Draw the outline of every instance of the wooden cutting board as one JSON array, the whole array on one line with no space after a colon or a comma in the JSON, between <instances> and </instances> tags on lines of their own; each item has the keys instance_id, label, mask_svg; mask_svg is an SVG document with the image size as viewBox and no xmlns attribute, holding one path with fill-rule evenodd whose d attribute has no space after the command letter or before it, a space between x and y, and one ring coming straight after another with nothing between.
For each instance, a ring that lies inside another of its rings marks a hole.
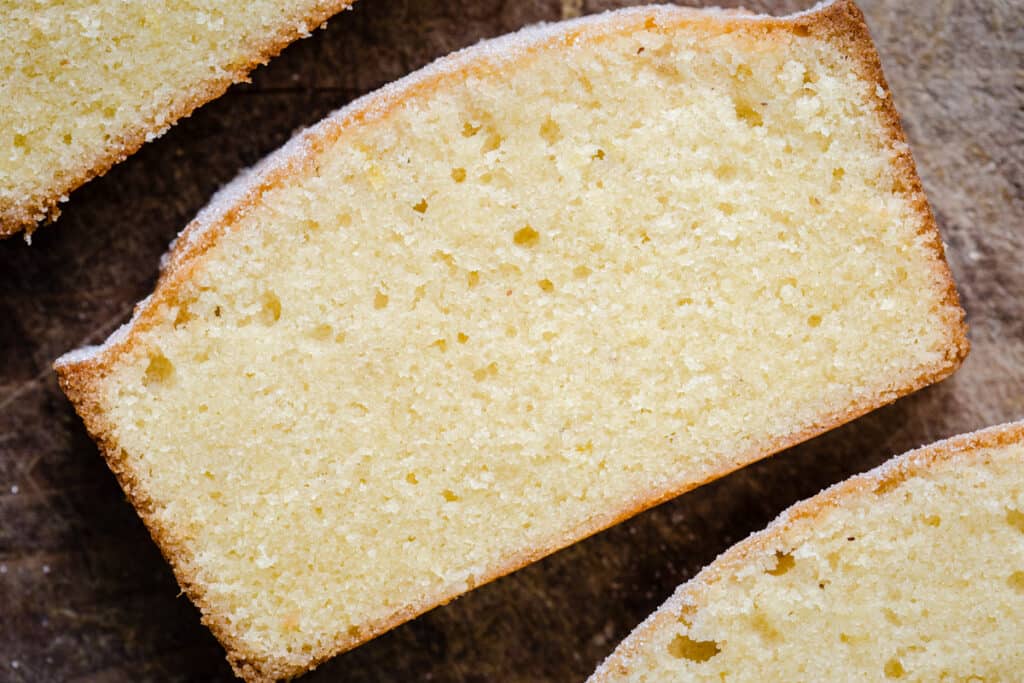
<instances>
[{"instance_id":1,"label":"wooden cutting board","mask_svg":"<svg viewBox=\"0 0 1024 683\"><path fill-rule=\"evenodd\" d=\"M160 254L218 187L285 141L296 128L456 48L530 24L611 8L616 0L361 0L357 6L256 73L252 84L234 88L106 175L74 193L58 223L37 232L30 247L17 237L0 243L0 680L82 682L231 680L222 652L186 599L56 384L50 364L62 351L103 340L154 285ZM954 377L825 435L674 500L423 616L321 667L308 681L578 681L586 677L624 635L702 566L795 501L905 450L944 437L1024 415L1024 0L862 0L940 227L971 327L972 354ZM811 0L745 1L748 9L781 13L805 8Z\"/></svg>"}]
</instances>

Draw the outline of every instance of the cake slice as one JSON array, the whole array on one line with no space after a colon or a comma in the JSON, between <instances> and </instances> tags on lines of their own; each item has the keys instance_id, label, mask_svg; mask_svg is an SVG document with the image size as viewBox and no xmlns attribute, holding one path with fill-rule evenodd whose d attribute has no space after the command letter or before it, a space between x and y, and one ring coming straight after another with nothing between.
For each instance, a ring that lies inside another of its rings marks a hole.
<instances>
[{"instance_id":1,"label":"cake slice","mask_svg":"<svg viewBox=\"0 0 1024 683\"><path fill-rule=\"evenodd\" d=\"M1024 669L1024 447L1024 421L948 439L895 458L875 470L850 479L790 508L769 526L726 552L685 585L630 635L589 679L590 683L697 681L1018 681Z\"/></svg>"},{"instance_id":2,"label":"cake slice","mask_svg":"<svg viewBox=\"0 0 1024 683\"><path fill-rule=\"evenodd\" d=\"M859 11L847 1L784 20L649 6L526 31L464 51L352 104L308 131L223 192L175 243L154 294L104 346L73 353L57 362L61 383L239 674L255 681L296 674L430 608L688 489L838 425L953 372L967 350L961 312L936 231Z\"/></svg>"},{"instance_id":3,"label":"cake slice","mask_svg":"<svg viewBox=\"0 0 1024 683\"><path fill-rule=\"evenodd\" d=\"M92 0L73 2L5 2L0 9L0 131L0 237L34 229L38 222L58 217L58 205L72 190L107 170L199 106L221 95L230 84L244 80L249 71L350 4L353 0L256 0L251 2L200 0L191 2Z\"/></svg>"}]
</instances>

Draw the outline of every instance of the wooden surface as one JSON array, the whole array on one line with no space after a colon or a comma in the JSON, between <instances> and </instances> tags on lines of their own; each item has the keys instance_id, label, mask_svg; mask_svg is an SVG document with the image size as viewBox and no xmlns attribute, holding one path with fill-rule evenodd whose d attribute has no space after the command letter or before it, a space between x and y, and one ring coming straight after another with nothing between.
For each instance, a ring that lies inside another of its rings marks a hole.
<instances>
[{"instance_id":1,"label":"wooden surface","mask_svg":"<svg viewBox=\"0 0 1024 683\"><path fill-rule=\"evenodd\" d=\"M104 339L152 289L160 257L169 242L220 185L288 139L293 130L453 49L532 23L610 8L604 0L364 0L255 74L253 84L234 88L100 179L73 194L58 224L37 231L31 247L17 238L0 243L0 680L79 682L229 680L221 650L184 596L56 384L50 363L65 350ZM1024 415L1024 0L862 0L945 242L971 327L972 354L955 377L828 434L677 499L459 599L326 664L304 681L579 681L680 582L793 502L916 445ZM811 1L746 1L750 9L781 12L805 8Z\"/></svg>"}]
</instances>

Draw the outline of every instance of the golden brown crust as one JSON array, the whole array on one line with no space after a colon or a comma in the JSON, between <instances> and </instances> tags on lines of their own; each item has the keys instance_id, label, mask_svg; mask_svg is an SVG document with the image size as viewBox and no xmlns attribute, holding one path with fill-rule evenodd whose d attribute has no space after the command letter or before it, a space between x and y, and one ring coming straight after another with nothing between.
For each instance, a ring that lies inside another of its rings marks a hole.
<instances>
[{"instance_id":1,"label":"golden brown crust","mask_svg":"<svg viewBox=\"0 0 1024 683\"><path fill-rule=\"evenodd\" d=\"M629 673L629 660L638 654L650 636L675 621L685 607L703 604L709 587L744 567L785 545L791 534L811 528L830 509L843 506L855 499L890 491L907 479L927 473L937 465L956 458L972 457L980 451L1024 442L1024 421L995 426L949 438L895 457L877 468L839 483L813 497L797 503L786 510L762 531L733 546L688 582L680 586L672 596L624 640L589 679L587 683L602 683L612 674L623 675Z\"/></svg>"},{"instance_id":2,"label":"golden brown crust","mask_svg":"<svg viewBox=\"0 0 1024 683\"><path fill-rule=\"evenodd\" d=\"M378 93L322 123L267 172L254 178L217 216L193 220L174 245L152 298L138 306L128 334L88 360L56 365L63 389L67 393L173 569L181 587L203 613L203 620L225 647L235 672L248 681L268 681L301 673L459 595L461 590L430 597L363 628L355 635L339 634L333 645L313 653L304 665L272 660L246 649L211 607L189 561L185 544L175 538L173 530L158 526L138 478L122 455L95 397L97 385L121 355L130 352L138 334L156 324L160 308L172 304L201 262L201 256L229 231L237 228L243 215L261 203L263 194L288 182L314 163L316 156L342 136L382 118L402 102L427 96L451 82L498 71L504 67L485 53L470 52L451 60L455 68L435 71L390 93ZM796 433L774 439L677 485L641 492L623 509L600 514L543 547L529 549L478 579L477 585L485 584L658 504L751 463L820 434L950 375L960 364L968 349L963 317L935 223L925 199L890 96L879 109L891 144L898 152L896 163L903 189L912 199L921 219L922 232L933 252L937 287L948 306L949 349L947 357L902 386L875 395L858 397L843 411L822 415L815 423ZM787 18L737 18L737 14L716 16L692 11L675 11L669 16L663 7L632 13L615 21L577 24L529 45L520 56L523 60L544 50L572 45L582 39L599 40L612 29L617 33L694 24L715 33L740 29L792 38L810 36L834 43L857 64L862 76L888 92L876 53L859 10L851 0L840 0L813 13Z\"/></svg>"},{"instance_id":3,"label":"golden brown crust","mask_svg":"<svg viewBox=\"0 0 1024 683\"><path fill-rule=\"evenodd\" d=\"M59 204L68 194L90 180L103 175L111 168L136 152L151 136L159 135L180 119L188 116L197 108L221 96L231 85L248 80L248 74L259 65L265 64L291 43L305 35L299 29L300 25L320 27L333 15L351 6L354 0L323 0L315 10L306 16L292 16L283 18L276 33L251 46L250 56L215 77L195 83L191 89L181 93L177 101L170 106L162 124L144 123L123 131L119 139L112 139L104 153L95 159L92 164L75 169L61 185L52 187L47 194L24 198L21 202L6 205L0 204L0 239L11 236L23 230L30 234L43 222L54 222L60 215Z\"/></svg>"},{"instance_id":4,"label":"golden brown crust","mask_svg":"<svg viewBox=\"0 0 1024 683\"><path fill-rule=\"evenodd\" d=\"M897 185L894 189L908 197L921 219L920 234L934 254L935 277L945 291L944 302L949 310L961 310L958 293L946 259L943 243L919 176L877 52L862 12L853 0L838 0L816 13L803 16L794 21L798 31L825 36L840 47L858 66L859 75L867 81L875 83L885 94L879 112L888 135L890 144L896 151ZM952 360L959 366L968 353L967 327L962 315L956 319L950 318L947 322L953 336L951 347L956 355Z\"/></svg>"}]
</instances>

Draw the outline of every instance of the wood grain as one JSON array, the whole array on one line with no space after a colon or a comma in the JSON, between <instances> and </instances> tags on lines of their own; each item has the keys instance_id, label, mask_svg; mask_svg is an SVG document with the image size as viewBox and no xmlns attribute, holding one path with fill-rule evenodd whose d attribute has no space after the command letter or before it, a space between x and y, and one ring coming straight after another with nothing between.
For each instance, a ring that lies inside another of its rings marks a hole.
<instances>
[{"instance_id":1,"label":"wood grain","mask_svg":"<svg viewBox=\"0 0 1024 683\"><path fill-rule=\"evenodd\" d=\"M630 4L603 0L365 0L255 74L253 84L236 88L71 197L59 222L36 232L31 247L16 239L0 243L0 680L89 682L231 680L222 652L185 598L57 386L49 363L63 351L105 338L153 287L159 258L169 242L220 185L285 141L292 132L356 97L459 47L533 23ZM703 565L793 502L914 446L1024 414L1024 0L939 0L922 4L893 0L862 0L944 239L971 327L972 353L956 376L833 432L677 499L457 600L328 663L304 681L581 681L626 633ZM782 13L807 7L810 1L743 2L750 9Z\"/></svg>"}]
</instances>

